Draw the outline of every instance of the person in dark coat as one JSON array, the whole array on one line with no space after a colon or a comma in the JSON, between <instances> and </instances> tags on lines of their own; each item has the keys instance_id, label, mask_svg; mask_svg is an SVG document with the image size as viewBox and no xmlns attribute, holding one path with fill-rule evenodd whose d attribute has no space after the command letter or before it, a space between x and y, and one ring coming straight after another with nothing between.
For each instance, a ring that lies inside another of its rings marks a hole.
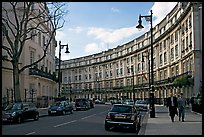
<instances>
[{"instance_id":1,"label":"person in dark coat","mask_svg":"<svg viewBox=\"0 0 204 137\"><path fill-rule=\"evenodd\" d=\"M174 94L170 93L170 97L167 98L167 106L169 109L169 115L171 119L172 122L174 122L174 119L175 115L178 115L177 107L178 107L177 97L175 96L172 95Z\"/></svg>"}]
</instances>

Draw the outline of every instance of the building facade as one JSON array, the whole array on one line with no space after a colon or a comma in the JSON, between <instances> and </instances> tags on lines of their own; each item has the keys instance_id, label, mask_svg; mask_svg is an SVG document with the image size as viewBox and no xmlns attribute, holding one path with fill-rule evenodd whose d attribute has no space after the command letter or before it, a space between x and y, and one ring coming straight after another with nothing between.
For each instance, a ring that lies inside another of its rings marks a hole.
<instances>
[{"instance_id":1,"label":"building facade","mask_svg":"<svg viewBox=\"0 0 204 137\"><path fill-rule=\"evenodd\" d=\"M149 83L150 79L149 74L150 70L150 53L151 36L150 31L123 45L121 45L107 51L103 51L100 53L64 61L61 63L62 79L62 90L61 88L62 95L70 97L73 99L81 97L92 98L98 98L106 101L111 98L118 98L145 99L149 98ZM179 2L166 17L158 24L153 29L153 61L155 96L157 103L163 103L168 96L170 92L176 94L183 92L186 98L189 98L198 94L202 84L202 4L191 2Z\"/></svg>"},{"instance_id":2,"label":"building facade","mask_svg":"<svg viewBox=\"0 0 204 137\"><path fill-rule=\"evenodd\" d=\"M46 106L51 98L57 96L56 86L55 73L55 55L56 41L54 37L51 41L46 54L45 58L36 65L26 69L20 74L20 81L21 101L32 101L36 103L38 107L42 107ZM22 52L19 63L19 69L26 65L30 64L39 59L43 56L44 51L44 46L47 42L51 35L50 33L43 33L38 30L42 30L48 32L53 30L53 26L52 22L46 22L43 24L39 25L37 29L32 31L27 35L37 34L26 41L25 45ZM15 100L13 84L13 71L11 63L5 60L2 60L2 101L9 103ZM48 14L48 10L45 2L39 3L34 3L31 8L32 12L31 17L36 17L36 11L44 14ZM14 19L14 15L11 7L9 2L3 2L2 5L10 15L9 18L10 20ZM9 47L8 42L3 34L2 37L2 45ZM35 22L30 22L29 26L36 26L39 18L37 18ZM22 11L20 7L16 9L17 14L21 15ZM2 50L2 56L8 56L7 52L4 50ZM6 17L6 13L2 10L2 17ZM23 2L18 2L19 7L23 6ZM11 38L12 40L12 35Z\"/></svg>"}]
</instances>

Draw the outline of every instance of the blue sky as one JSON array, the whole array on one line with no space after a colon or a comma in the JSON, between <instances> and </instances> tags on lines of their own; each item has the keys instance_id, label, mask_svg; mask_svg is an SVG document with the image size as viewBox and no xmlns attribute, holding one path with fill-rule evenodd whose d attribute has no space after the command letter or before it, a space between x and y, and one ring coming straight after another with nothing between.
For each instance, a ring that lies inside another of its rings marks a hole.
<instances>
[{"instance_id":1,"label":"blue sky","mask_svg":"<svg viewBox=\"0 0 204 137\"><path fill-rule=\"evenodd\" d=\"M153 13L153 27L157 24L173 9L177 2L68 2L67 5L68 12L65 17L65 23L63 28L57 31L56 36L56 40L61 42L62 45L67 44L69 45L70 54L65 54L65 49L60 51L62 55L60 59L65 60L86 56L108 50L124 44L134 39L143 34L150 29L150 24L142 18L142 23L145 28L141 31L135 28L138 23L139 15L150 15L150 9ZM59 44L56 49L56 55L58 58L59 50Z\"/></svg>"}]
</instances>

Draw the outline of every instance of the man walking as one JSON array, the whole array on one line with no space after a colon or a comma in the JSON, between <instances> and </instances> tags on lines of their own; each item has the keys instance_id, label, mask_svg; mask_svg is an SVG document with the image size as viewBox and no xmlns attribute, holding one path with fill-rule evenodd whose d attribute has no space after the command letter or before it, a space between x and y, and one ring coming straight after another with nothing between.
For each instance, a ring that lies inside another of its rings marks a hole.
<instances>
[{"instance_id":1,"label":"man walking","mask_svg":"<svg viewBox=\"0 0 204 137\"><path fill-rule=\"evenodd\" d=\"M171 118L171 121L174 122L174 118L177 113L178 115L177 108L178 106L177 97L172 95L174 94L172 93L170 93L170 97L168 97L167 102L167 107L169 107L169 114Z\"/></svg>"},{"instance_id":2,"label":"man walking","mask_svg":"<svg viewBox=\"0 0 204 137\"><path fill-rule=\"evenodd\" d=\"M179 116L179 120L180 122L182 117L182 122L184 122L185 114L186 100L183 96L183 93L181 93L178 98L178 104Z\"/></svg>"}]
</instances>

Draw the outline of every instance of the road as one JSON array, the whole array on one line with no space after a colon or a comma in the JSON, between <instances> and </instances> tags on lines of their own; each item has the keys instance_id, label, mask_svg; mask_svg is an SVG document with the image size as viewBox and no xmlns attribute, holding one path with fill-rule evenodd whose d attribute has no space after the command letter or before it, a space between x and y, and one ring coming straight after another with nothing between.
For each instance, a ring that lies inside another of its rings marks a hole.
<instances>
[{"instance_id":1,"label":"road","mask_svg":"<svg viewBox=\"0 0 204 137\"><path fill-rule=\"evenodd\" d=\"M62 116L50 116L42 117L37 121L29 120L24 122L20 124L6 124L2 125L2 135L136 135L136 133L130 131L122 130L123 131L119 130L106 131L104 128L104 121L106 114L111 107L111 105L106 105L96 104L95 108L85 111L75 111L73 112L75 113Z\"/></svg>"}]
</instances>

